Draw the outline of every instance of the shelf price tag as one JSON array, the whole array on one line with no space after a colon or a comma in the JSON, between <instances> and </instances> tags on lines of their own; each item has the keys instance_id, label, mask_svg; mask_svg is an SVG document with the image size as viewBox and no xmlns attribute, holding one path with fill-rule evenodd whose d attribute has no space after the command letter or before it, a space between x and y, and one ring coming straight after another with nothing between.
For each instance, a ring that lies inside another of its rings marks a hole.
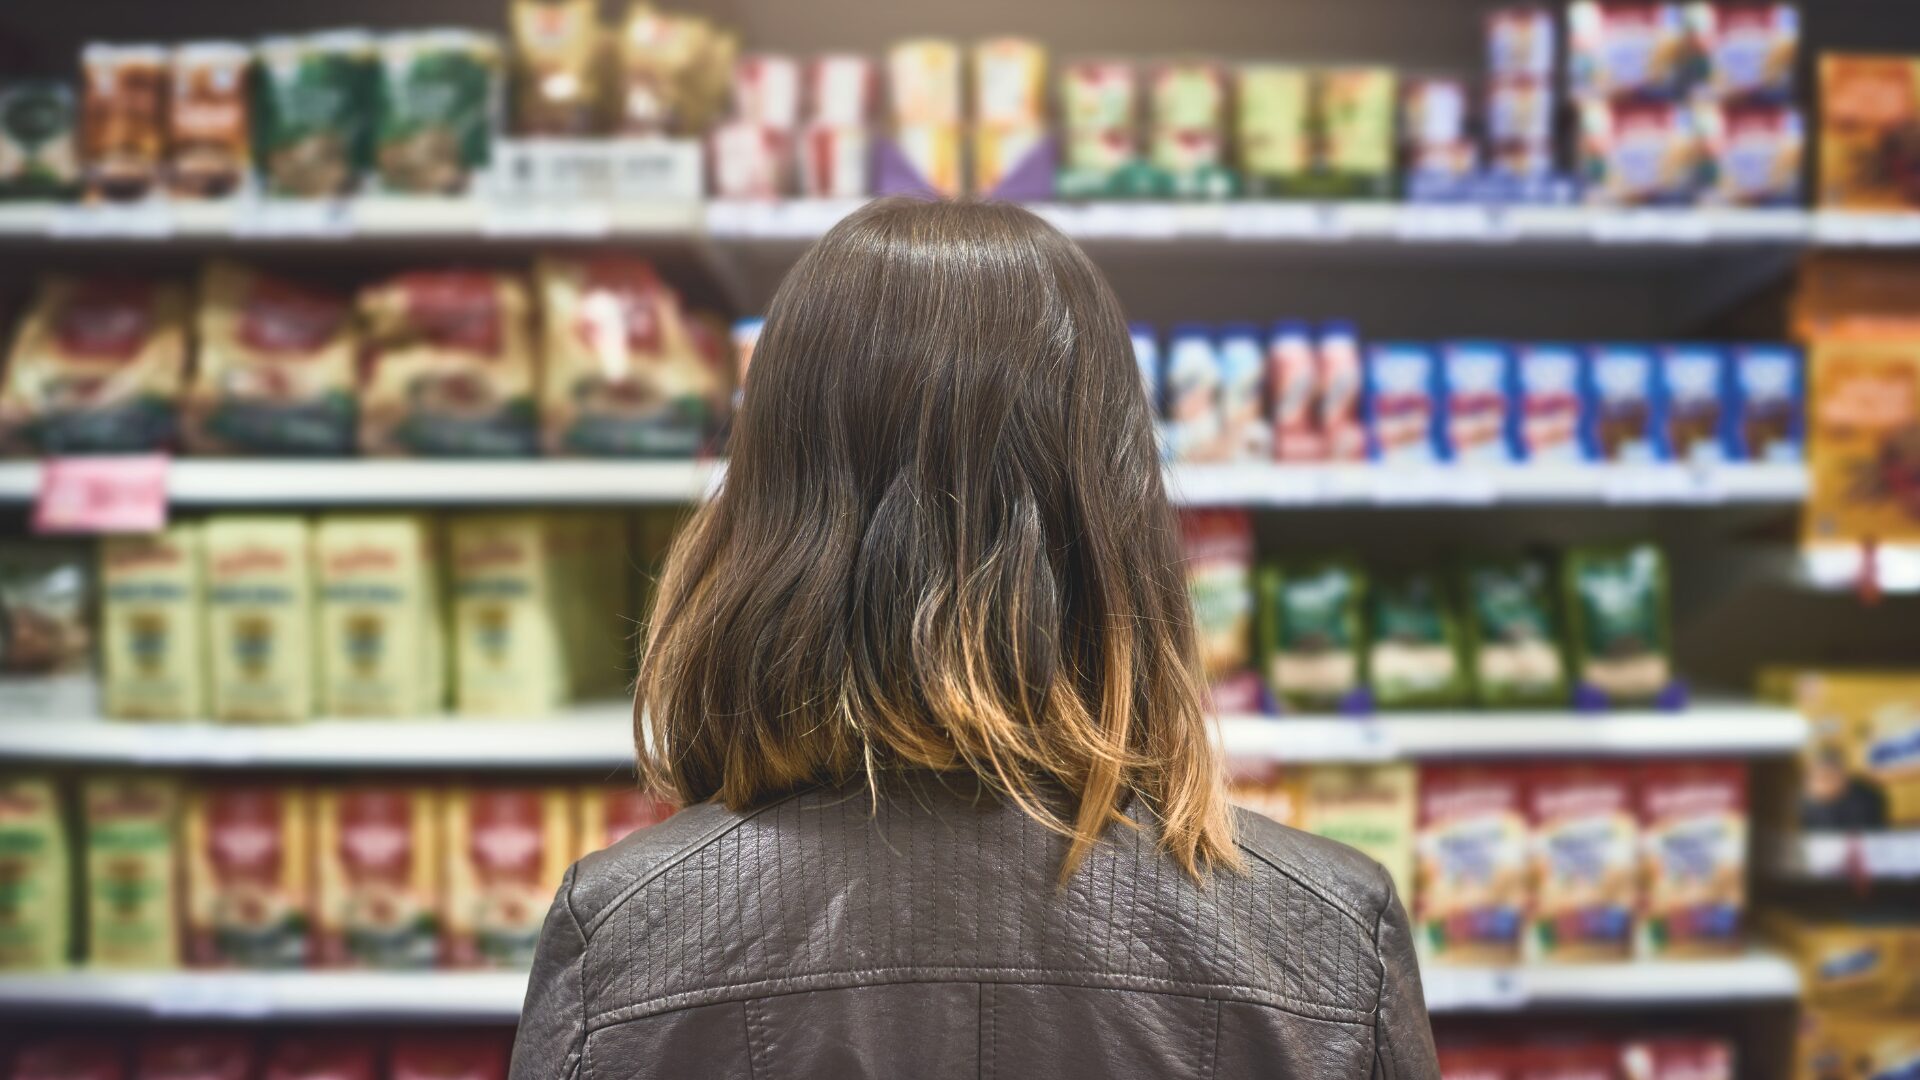
<instances>
[{"instance_id":1,"label":"shelf price tag","mask_svg":"<svg viewBox=\"0 0 1920 1080\"><path fill-rule=\"evenodd\" d=\"M167 513L167 456L157 454L103 457L50 458L44 461L33 523L36 533L147 533L165 528Z\"/></svg>"}]
</instances>

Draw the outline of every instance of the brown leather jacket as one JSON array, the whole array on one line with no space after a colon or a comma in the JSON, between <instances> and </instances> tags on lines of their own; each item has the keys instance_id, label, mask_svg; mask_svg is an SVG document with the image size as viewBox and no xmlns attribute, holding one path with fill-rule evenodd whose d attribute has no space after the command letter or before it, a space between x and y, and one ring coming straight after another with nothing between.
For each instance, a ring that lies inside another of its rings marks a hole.
<instances>
[{"instance_id":1,"label":"brown leather jacket","mask_svg":"<svg viewBox=\"0 0 1920 1080\"><path fill-rule=\"evenodd\" d=\"M1239 823L1246 873L1218 872L1200 886L1155 848L1153 823L1136 811L1141 829L1115 828L1064 887L1056 881L1066 842L1011 806L979 796L977 786L926 781L871 803L864 790L807 792L745 815L697 805L580 862L568 872L543 933L512 1060L511 1080L625 1080L629 1078L1104 1078L1438 1078L1438 1068L1405 916L1381 867L1348 848L1243 813Z\"/></svg>"}]
</instances>

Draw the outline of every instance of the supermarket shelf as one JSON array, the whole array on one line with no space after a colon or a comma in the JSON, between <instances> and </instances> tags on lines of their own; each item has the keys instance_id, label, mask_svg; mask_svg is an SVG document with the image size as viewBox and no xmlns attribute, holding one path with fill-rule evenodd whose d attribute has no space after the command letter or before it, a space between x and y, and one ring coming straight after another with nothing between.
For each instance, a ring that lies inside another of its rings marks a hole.
<instances>
[{"instance_id":1,"label":"supermarket shelf","mask_svg":"<svg viewBox=\"0 0 1920 1080\"><path fill-rule=\"evenodd\" d=\"M230 204L156 203L124 206L88 206L36 203L0 204L0 238L85 242L123 241L222 240L244 243L402 239L614 239L691 238L702 234L706 208L698 200L545 205L475 199L366 197L347 201L244 201Z\"/></svg>"},{"instance_id":2,"label":"supermarket shelf","mask_svg":"<svg viewBox=\"0 0 1920 1080\"><path fill-rule=\"evenodd\" d=\"M325 972L63 973L0 976L0 1011L57 1013L69 1019L85 1014L130 1014L182 1020L322 1020L377 1017L383 1020L510 1021L517 1017L525 993L526 975L518 972ZM1536 1007L1601 1008L1656 1004L1699 1005L1795 999L1801 986L1793 965L1773 955L1756 954L1725 960L1502 969L1455 969L1431 967L1423 973L1428 1007L1433 1012L1512 1011Z\"/></svg>"},{"instance_id":3,"label":"supermarket shelf","mask_svg":"<svg viewBox=\"0 0 1920 1080\"><path fill-rule=\"evenodd\" d=\"M1775 869L1784 877L1803 880L1852 881L1920 881L1920 828L1882 832L1855 833L1841 832L1812 832L1784 837L1777 850Z\"/></svg>"},{"instance_id":4,"label":"supermarket shelf","mask_svg":"<svg viewBox=\"0 0 1920 1080\"><path fill-rule=\"evenodd\" d=\"M452 717L418 720L320 720L299 726L265 727L117 722L97 719L11 720L0 724L0 759L84 764L240 768L624 768L632 761L630 715L624 702L581 706L538 719ZM1682 713L1619 713L1588 716L1556 712L1483 713L1459 712L1410 713L1370 719L1227 717L1221 723L1221 742L1231 757L1294 762L1355 762L1471 756L1761 755L1794 752L1804 743L1806 723L1792 711L1755 706L1708 705Z\"/></svg>"},{"instance_id":5,"label":"supermarket shelf","mask_svg":"<svg viewBox=\"0 0 1920 1080\"><path fill-rule=\"evenodd\" d=\"M1514 504L1669 505L1798 505L1804 498L1809 479L1799 464L1748 464L1703 468L1683 466L1551 466L1386 468L1366 465L1312 467L1257 465L1182 465L1169 470L1168 488L1176 503L1192 506L1464 506ZM724 467L717 462L537 460L256 460L186 459L173 462L168 473L169 500L176 505L217 507L255 505L676 503L697 499L717 485ZM33 500L41 483L38 463L0 462L0 503Z\"/></svg>"}]
</instances>

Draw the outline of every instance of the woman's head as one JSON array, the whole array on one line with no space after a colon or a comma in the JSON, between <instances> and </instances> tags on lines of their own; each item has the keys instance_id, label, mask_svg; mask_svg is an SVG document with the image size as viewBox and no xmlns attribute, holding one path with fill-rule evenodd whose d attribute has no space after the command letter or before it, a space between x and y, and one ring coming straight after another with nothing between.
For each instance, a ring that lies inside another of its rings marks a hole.
<instances>
[{"instance_id":1,"label":"woman's head","mask_svg":"<svg viewBox=\"0 0 1920 1080\"><path fill-rule=\"evenodd\" d=\"M690 802L718 798L738 810L814 782L842 783L903 767L970 771L1073 839L1068 870L1135 796L1162 817L1166 849L1191 869L1236 862L1217 756L1207 731L1175 521L1164 494L1151 421L1121 310L1105 281L1078 247L1029 212L1009 205L891 200L871 204L834 228L800 260L776 293L757 345L723 491L698 511L675 544L661 583L641 669L636 713L643 768L652 782ZM1061 819L1042 790L1062 784L1077 804Z\"/></svg>"}]
</instances>

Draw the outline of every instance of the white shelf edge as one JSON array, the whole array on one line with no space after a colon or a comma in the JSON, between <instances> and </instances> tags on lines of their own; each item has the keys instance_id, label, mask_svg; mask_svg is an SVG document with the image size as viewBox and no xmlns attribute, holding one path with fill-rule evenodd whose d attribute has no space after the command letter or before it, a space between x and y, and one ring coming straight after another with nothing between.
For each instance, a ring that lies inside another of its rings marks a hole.
<instances>
[{"instance_id":1,"label":"white shelf edge","mask_svg":"<svg viewBox=\"0 0 1920 1080\"><path fill-rule=\"evenodd\" d=\"M1786 834L1779 839L1775 849L1774 869L1781 877L1798 880L1848 882L1857 880L1874 881L1920 881L1920 827L1871 832L1818 831Z\"/></svg>"},{"instance_id":2,"label":"white shelf edge","mask_svg":"<svg viewBox=\"0 0 1920 1080\"><path fill-rule=\"evenodd\" d=\"M1756 951L1723 959L1686 959L1482 969L1428 965L1421 970L1429 1010L1435 1012L1517 1011L1530 1008L1594 1008L1653 1005L1713 1005L1796 1000L1801 994L1801 978L1791 961L1769 952Z\"/></svg>"}]
</instances>

